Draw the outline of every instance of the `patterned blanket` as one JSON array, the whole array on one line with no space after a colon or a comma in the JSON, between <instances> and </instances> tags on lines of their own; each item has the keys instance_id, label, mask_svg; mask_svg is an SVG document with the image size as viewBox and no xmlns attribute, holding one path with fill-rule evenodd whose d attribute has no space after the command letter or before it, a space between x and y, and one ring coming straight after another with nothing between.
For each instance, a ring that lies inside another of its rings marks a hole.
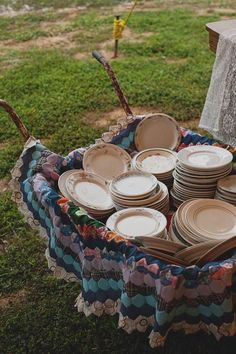
<instances>
[{"instance_id":1,"label":"patterned blanket","mask_svg":"<svg viewBox=\"0 0 236 354\"><path fill-rule=\"evenodd\" d=\"M103 223L89 217L85 211L60 195L57 182L60 175L68 169L81 169L85 149L81 148L73 151L66 157L51 152L36 139L30 138L12 172L13 197L28 223L34 228L38 228L42 236L46 238L47 243L46 256L49 267L56 275L68 281L80 282L81 292L76 301L78 310L86 315L119 314L119 326L129 333L135 330L143 332L150 328L150 343L152 347L163 345L170 330L183 330L187 333L193 333L199 330L214 334L217 339L223 336L233 336L236 332L236 311L234 297L236 293L236 254L227 259L209 263L201 268L195 266L183 267L166 263L139 251L137 247L117 234L109 231ZM134 153L134 133L141 117L125 120L118 125L114 126L98 140L116 144L124 148L130 153ZM218 144L213 140L182 128L182 141L179 149L195 144ZM236 162L236 148L230 148L234 156L234 162Z\"/></svg>"}]
</instances>

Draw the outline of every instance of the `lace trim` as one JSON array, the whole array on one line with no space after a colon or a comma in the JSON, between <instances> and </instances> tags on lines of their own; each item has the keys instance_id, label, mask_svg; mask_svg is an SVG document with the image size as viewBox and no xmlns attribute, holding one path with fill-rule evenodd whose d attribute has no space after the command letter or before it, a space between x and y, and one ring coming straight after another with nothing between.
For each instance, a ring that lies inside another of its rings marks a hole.
<instances>
[{"instance_id":1,"label":"lace trim","mask_svg":"<svg viewBox=\"0 0 236 354\"><path fill-rule=\"evenodd\" d=\"M120 313L119 320L119 328L121 328L127 332L129 334L136 330L143 333L151 326L153 327L154 323L154 316L147 317L139 315L135 320L130 319L128 316L124 316L121 314Z\"/></svg>"},{"instance_id":2,"label":"lace trim","mask_svg":"<svg viewBox=\"0 0 236 354\"><path fill-rule=\"evenodd\" d=\"M141 119L145 117L144 115L133 116L131 115L123 118L118 119L116 125L111 125L108 132L104 132L101 137L101 138L95 140L95 144L103 143L107 143L111 142L114 137L120 134L122 130L126 129L128 125L132 123L137 119Z\"/></svg>"},{"instance_id":3,"label":"lace trim","mask_svg":"<svg viewBox=\"0 0 236 354\"><path fill-rule=\"evenodd\" d=\"M140 332L145 332L149 327L153 327L154 323L154 316L147 317L139 315L134 321L127 316L123 316L120 312L120 307L121 303L120 299L116 300L108 299L103 303L96 301L91 304L84 300L82 293L80 293L76 300L75 306L79 313L84 313L86 317L87 317L93 314L99 317L104 314L111 315L119 314L119 319L118 326L124 330L129 334L136 330ZM234 336L236 333L236 313L232 322L233 323L225 323L219 327L213 324L208 325L202 322L195 324L190 324L185 321L172 324L164 336L163 336L158 332L152 330L149 336L150 344L151 348L163 346L170 331L177 331L184 330L185 334L192 334L202 330L209 334L213 334L217 340L224 336ZM48 248L45 253L49 269L53 272L56 277L63 279L68 282L80 282L73 273L67 273L64 268L61 267L56 264L56 260L50 257Z\"/></svg>"},{"instance_id":4,"label":"lace trim","mask_svg":"<svg viewBox=\"0 0 236 354\"><path fill-rule=\"evenodd\" d=\"M80 282L80 280L76 277L74 273L69 273L63 268L57 265L56 260L54 259L50 256L48 248L47 248L45 252L45 256L47 260L48 264L48 268L52 271L55 277L65 280L67 282Z\"/></svg>"},{"instance_id":5,"label":"lace trim","mask_svg":"<svg viewBox=\"0 0 236 354\"><path fill-rule=\"evenodd\" d=\"M110 315L114 315L120 311L120 300L115 301L111 299L108 299L103 303L96 301L91 304L85 301L82 295L82 293L80 293L76 300L75 307L77 307L79 313L80 312L84 313L87 317L92 314L97 316L99 317L103 315L104 314Z\"/></svg>"},{"instance_id":6,"label":"lace trim","mask_svg":"<svg viewBox=\"0 0 236 354\"><path fill-rule=\"evenodd\" d=\"M236 82L236 67L234 58L236 54L236 30L231 31L227 31L222 35L220 37L217 49L216 59L213 68L211 80L206 99L199 126L213 134L214 138L231 145L236 145L236 127L235 123L236 111L236 103L235 105L236 92L235 88Z\"/></svg>"},{"instance_id":7,"label":"lace trim","mask_svg":"<svg viewBox=\"0 0 236 354\"><path fill-rule=\"evenodd\" d=\"M162 335L158 332L152 331L149 337L150 341L150 346L153 348L161 346L163 346L170 331L179 331L184 330L185 334L193 334L201 330L209 334L213 334L217 340L219 340L224 336L234 336L236 333L236 314L232 323L225 323L218 327L213 324L208 325L202 322L200 322L196 324L190 324L185 321L184 321L177 323L172 324L172 325L168 330L165 335L166 336L160 336Z\"/></svg>"}]
</instances>

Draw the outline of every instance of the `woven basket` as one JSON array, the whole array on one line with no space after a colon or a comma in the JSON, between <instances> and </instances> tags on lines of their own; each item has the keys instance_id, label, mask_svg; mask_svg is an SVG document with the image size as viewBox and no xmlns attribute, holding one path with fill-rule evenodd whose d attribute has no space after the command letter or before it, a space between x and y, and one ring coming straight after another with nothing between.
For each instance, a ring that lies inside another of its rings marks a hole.
<instances>
[{"instance_id":1,"label":"woven basket","mask_svg":"<svg viewBox=\"0 0 236 354\"><path fill-rule=\"evenodd\" d=\"M233 336L236 332L235 311L234 307L236 259L234 257L216 262L209 263L200 268L196 266L186 267L166 263L141 251L133 244L107 229L104 224L89 217L85 211L59 195L57 184L58 178L64 171L75 168L82 168L84 148L74 150L65 158L50 151L38 141L31 137L26 144L21 156L12 172L13 198L24 215L26 220L33 228L38 228L47 241L46 257L49 267L55 275L68 281L80 282L82 289L76 303L78 310L88 315L119 314L119 326L130 333L134 330L143 332L150 328L150 343L152 347L163 345L170 330L183 330L187 333L193 333L202 330L214 334L217 339L223 336ZM123 118L97 141L116 144L124 148L130 153L134 152L134 132L142 117ZM213 140L182 128L182 138L179 149L198 144L219 144ZM236 162L236 148L222 145L232 152Z\"/></svg>"}]
</instances>

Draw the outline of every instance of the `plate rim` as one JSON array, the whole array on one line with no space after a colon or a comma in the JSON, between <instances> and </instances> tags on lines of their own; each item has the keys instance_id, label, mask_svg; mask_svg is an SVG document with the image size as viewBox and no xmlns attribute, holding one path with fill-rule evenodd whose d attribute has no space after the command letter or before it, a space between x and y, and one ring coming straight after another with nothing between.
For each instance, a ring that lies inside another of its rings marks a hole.
<instances>
[{"instance_id":1,"label":"plate rim","mask_svg":"<svg viewBox=\"0 0 236 354\"><path fill-rule=\"evenodd\" d=\"M109 143L98 143L100 144L96 144L90 147L84 152L83 159L83 167L85 171L96 174L109 181L111 181L114 177L110 179L98 174L97 172L88 168L88 166L86 167L87 163L88 165L88 160L95 151L98 150L98 151L103 149L104 148L111 149L121 152L123 157L124 155L127 159L127 162L125 162L126 170L121 173L126 172L130 169L131 165L132 158L131 157L126 150L122 148L115 144Z\"/></svg>"},{"instance_id":2,"label":"plate rim","mask_svg":"<svg viewBox=\"0 0 236 354\"><path fill-rule=\"evenodd\" d=\"M178 133L178 138L177 138L175 143L173 143L173 147L171 149L171 147L168 149L172 150L176 150L177 148L180 144L182 137L182 135L180 127L177 122L174 118L164 113L151 113L153 114L149 114L142 119L137 126L135 130L134 139L134 143L137 150L137 151L141 151L146 149L142 147L141 147L138 141L139 137L139 132L144 122L153 118L156 117L160 116L161 118L165 118L171 121Z\"/></svg>"}]
</instances>

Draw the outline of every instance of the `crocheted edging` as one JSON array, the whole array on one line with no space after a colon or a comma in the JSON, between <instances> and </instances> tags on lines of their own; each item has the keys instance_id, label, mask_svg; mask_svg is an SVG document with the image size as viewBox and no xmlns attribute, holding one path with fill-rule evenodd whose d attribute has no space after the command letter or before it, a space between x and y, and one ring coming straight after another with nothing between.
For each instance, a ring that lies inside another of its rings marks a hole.
<instances>
[{"instance_id":1,"label":"crocheted edging","mask_svg":"<svg viewBox=\"0 0 236 354\"><path fill-rule=\"evenodd\" d=\"M158 332L153 330L149 337L149 342L151 347L153 348L157 347L164 346L165 342L170 331L184 331L185 334L193 334L201 330L210 335L214 334L216 340L220 340L224 336L234 336L236 333L236 313L232 322L233 323L225 323L219 326L212 324L208 325L202 322L202 321L196 324L190 324L185 321L180 322L172 324L166 333L164 337Z\"/></svg>"},{"instance_id":2,"label":"crocheted edging","mask_svg":"<svg viewBox=\"0 0 236 354\"><path fill-rule=\"evenodd\" d=\"M108 299L103 303L99 301L95 301L94 303L90 304L84 300L82 293L81 292L76 301L75 307L77 307L79 313L84 313L87 317L91 315L96 315L98 318L105 314L112 316L116 314L120 314L119 315L118 327L124 330L129 334L136 330L143 333L147 330L148 327L153 327L154 323L154 316L147 317L140 315L134 321L127 316L124 317L120 312L121 301L120 299L116 301L112 300L113 299Z\"/></svg>"},{"instance_id":3,"label":"crocheted edging","mask_svg":"<svg viewBox=\"0 0 236 354\"><path fill-rule=\"evenodd\" d=\"M116 301L112 300L113 299L108 299L103 303L99 301L95 301L91 304L84 300L82 293L80 293L76 300L75 307L77 307L78 312L80 313L84 313L86 317L87 317L92 314L98 316L96 317L100 317L104 314L110 315L112 316L119 312L121 303L120 299Z\"/></svg>"},{"instance_id":4,"label":"crocheted edging","mask_svg":"<svg viewBox=\"0 0 236 354\"><path fill-rule=\"evenodd\" d=\"M102 138L95 139L95 144L106 143L110 143L113 139L115 137L119 135L122 131L123 130L127 128L129 124L133 123L136 119L141 119L145 117L145 115L133 115L135 116L130 115L128 116L126 116L117 120L116 125L113 125L109 126L109 131L103 133L101 137Z\"/></svg>"},{"instance_id":5,"label":"crocheted edging","mask_svg":"<svg viewBox=\"0 0 236 354\"><path fill-rule=\"evenodd\" d=\"M45 256L48 264L48 268L52 271L55 277L65 280L67 282L76 282L80 283L80 281L77 276L73 273L69 273L63 268L57 265L56 260L50 256L48 247L45 252Z\"/></svg>"},{"instance_id":6,"label":"crocheted edging","mask_svg":"<svg viewBox=\"0 0 236 354\"><path fill-rule=\"evenodd\" d=\"M129 334L136 330L139 332L144 332L149 328L153 328L155 320L154 321L154 316L147 317L139 315L134 321L127 316L123 316L120 312L121 302L120 298L116 301L108 299L103 303L96 301L91 304L89 302L85 301L81 292L76 300L75 306L79 313L84 313L86 317L93 315L99 317L105 314L112 316L119 313L118 327L124 330ZM202 321L197 324L190 324L185 321L172 324L163 337L159 332L152 330L149 336L149 341L152 348L163 346L170 331L183 331L187 334L193 334L201 330L209 334L213 334L217 340L224 336L234 336L236 333L236 313L232 322L233 323L225 323L220 326L219 327L213 324L208 325L202 322ZM47 248L45 254L47 260L49 269L52 271L57 278L63 279L68 282L79 282L78 278L72 273L65 272L65 269L57 265L56 260L49 255L49 251Z\"/></svg>"},{"instance_id":7,"label":"crocheted edging","mask_svg":"<svg viewBox=\"0 0 236 354\"><path fill-rule=\"evenodd\" d=\"M23 215L24 217L24 221L29 224L29 226L33 229L37 229L41 237L45 239L45 241L48 241L48 237L45 229L40 225L39 221L35 220L33 215L31 211L29 210L27 205L24 201L23 199L23 195L21 191L21 187L19 181L19 179L21 175L21 168L24 164L23 159L23 157L26 151L30 148L34 146L38 143L40 143L40 140L36 139L32 136L27 140L27 141L24 146L23 150L20 156L15 165L11 171L12 180L8 183L12 191L12 197L11 199L16 203L18 208Z\"/></svg>"},{"instance_id":8,"label":"crocheted edging","mask_svg":"<svg viewBox=\"0 0 236 354\"><path fill-rule=\"evenodd\" d=\"M79 313L84 313L86 317L93 315L99 317L105 314L112 316L119 313L118 327L124 330L129 334L136 330L143 333L149 328L153 328L155 320L154 321L154 316L147 317L139 315L135 320L133 320L127 316L123 316L120 312L121 300L119 299L116 301L108 299L103 303L96 301L91 304L85 301L81 292L76 300L75 306ZM236 333L236 313L232 322L233 323L225 323L220 326L219 327L213 324L208 325L202 322L195 324L190 324L185 321L172 324L164 336L162 336L159 332L152 330L149 336L149 343L152 348L164 346L165 342L170 331L183 331L187 334L193 334L201 330L209 334L213 334L217 340L224 336L234 336ZM68 282L79 282L73 273L68 273L61 267L56 264L56 260L50 257L48 248L45 253L48 263L48 267L53 272L56 277L63 279Z\"/></svg>"}]
</instances>

